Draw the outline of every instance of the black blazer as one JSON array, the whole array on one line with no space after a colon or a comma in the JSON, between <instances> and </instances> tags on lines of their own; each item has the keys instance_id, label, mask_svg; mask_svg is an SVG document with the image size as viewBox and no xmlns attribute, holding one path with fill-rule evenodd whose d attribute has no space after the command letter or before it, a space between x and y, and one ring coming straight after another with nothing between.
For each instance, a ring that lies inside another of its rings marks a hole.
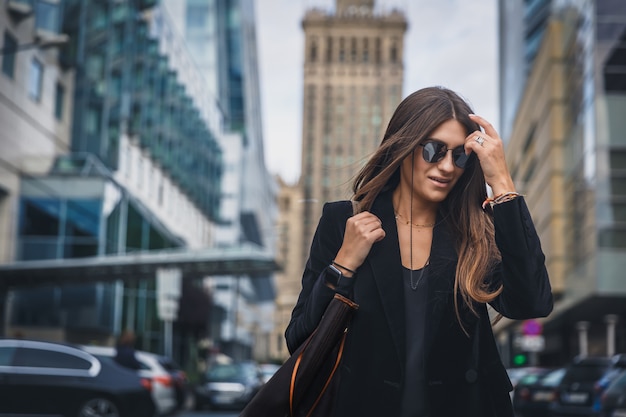
<instances>
[{"instance_id":1,"label":"black blazer","mask_svg":"<svg viewBox=\"0 0 626 417\"><path fill-rule=\"evenodd\" d=\"M399 412L405 364L405 313L400 252L396 225L390 192L380 194L370 211L381 219L387 237L374 244L364 264L358 269L356 278L337 289L352 297L359 306L350 326L341 366L339 391L334 415L344 417L397 416ZM431 417L474 416L513 416L509 393L512 387L498 353L486 306L478 305L479 317L461 307L461 315L468 337L459 324L454 311L453 288L457 256L445 219L439 217L434 229L428 279L428 300L425 335L427 392L415 395L426 395ZM501 314L512 319L524 319L546 316L552 311L553 300L544 257L530 214L523 197L494 206L496 241L503 260L488 279L494 284L503 283L505 290L490 304ZM289 349L293 352L315 328L334 292L324 284L326 268L334 258L342 243L346 220L352 215L352 205L347 200L325 204L302 277L302 289L285 334Z\"/></svg>"}]
</instances>

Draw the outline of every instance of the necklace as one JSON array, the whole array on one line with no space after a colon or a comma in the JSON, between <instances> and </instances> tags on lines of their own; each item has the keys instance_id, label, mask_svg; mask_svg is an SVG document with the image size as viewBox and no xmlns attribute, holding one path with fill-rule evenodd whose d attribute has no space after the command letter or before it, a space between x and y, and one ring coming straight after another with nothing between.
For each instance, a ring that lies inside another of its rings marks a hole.
<instances>
[{"instance_id":1,"label":"necklace","mask_svg":"<svg viewBox=\"0 0 626 417\"><path fill-rule=\"evenodd\" d=\"M410 225L417 228L427 228L435 226L435 222L423 224L419 224L413 223L409 220L400 220L401 216L403 218L405 217L395 211L395 219L400 222L407 225Z\"/></svg>"},{"instance_id":2,"label":"necklace","mask_svg":"<svg viewBox=\"0 0 626 417\"><path fill-rule=\"evenodd\" d=\"M424 273L426 269L429 264L430 257L429 257L424 265L421 269L419 275L415 284L413 282L413 270L411 267L410 276L410 286L413 291L415 291L418 287L423 277Z\"/></svg>"}]
</instances>

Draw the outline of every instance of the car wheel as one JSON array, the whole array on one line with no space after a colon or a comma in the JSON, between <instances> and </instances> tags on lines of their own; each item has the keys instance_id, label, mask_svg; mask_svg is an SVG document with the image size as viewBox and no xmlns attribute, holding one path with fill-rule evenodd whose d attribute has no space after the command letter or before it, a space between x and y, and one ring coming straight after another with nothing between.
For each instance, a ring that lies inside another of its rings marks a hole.
<instances>
[{"instance_id":1,"label":"car wheel","mask_svg":"<svg viewBox=\"0 0 626 417\"><path fill-rule=\"evenodd\" d=\"M88 400L81 405L77 413L77 417L121 417L117 405L109 399L102 397L97 397Z\"/></svg>"}]
</instances>

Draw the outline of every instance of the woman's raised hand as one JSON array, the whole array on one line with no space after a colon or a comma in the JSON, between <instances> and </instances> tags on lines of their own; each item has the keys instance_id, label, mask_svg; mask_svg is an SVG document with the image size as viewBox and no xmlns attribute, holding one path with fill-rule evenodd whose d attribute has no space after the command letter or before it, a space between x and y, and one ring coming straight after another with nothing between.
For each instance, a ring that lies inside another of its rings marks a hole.
<instances>
[{"instance_id":1,"label":"woman's raised hand","mask_svg":"<svg viewBox=\"0 0 626 417\"><path fill-rule=\"evenodd\" d=\"M473 132L466 137L465 148L474 152L477 156L479 160L487 183L491 188L494 194L497 195L507 192L515 192L514 184L507 166L505 158L504 146L502 141L494 127L485 119L477 115L471 114L468 116L483 128L485 132L477 131Z\"/></svg>"},{"instance_id":2,"label":"woman's raised hand","mask_svg":"<svg viewBox=\"0 0 626 417\"><path fill-rule=\"evenodd\" d=\"M370 212L365 211L357 214L349 218L346 223L346 228L342 245L335 258L336 262L349 268L354 271L362 264L369 253L373 244L381 240L385 237L385 232L382 227L382 223L379 218Z\"/></svg>"}]
</instances>

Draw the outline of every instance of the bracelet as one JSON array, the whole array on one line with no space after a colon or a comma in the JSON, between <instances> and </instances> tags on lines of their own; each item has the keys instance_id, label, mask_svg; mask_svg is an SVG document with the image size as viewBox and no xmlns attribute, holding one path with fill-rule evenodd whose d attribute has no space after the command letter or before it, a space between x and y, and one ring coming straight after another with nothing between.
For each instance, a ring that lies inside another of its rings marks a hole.
<instances>
[{"instance_id":1,"label":"bracelet","mask_svg":"<svg viewBox=\"0 0 626 417\"><path fill-rule=\"evenodd\" d=\"M340 264L339 264L333 260L334 261L331 261L332 264L343 269L348 272L352 273L354 276L356 273L355 271L344 266Z\"/></svg>"},{"instance_id":2,"label":"bracelet","mask_svg":"<svg viewBox=\"0 0 626 417\"><path fill-rule=\"evenodd\" d=\"M485 199L482 205L483 211L486 207L488 203L489 204L493 207L495 205L506 202L510 201L522 195L516 192L505 192L494 197Z\"/></svg>"}]
</instances>

